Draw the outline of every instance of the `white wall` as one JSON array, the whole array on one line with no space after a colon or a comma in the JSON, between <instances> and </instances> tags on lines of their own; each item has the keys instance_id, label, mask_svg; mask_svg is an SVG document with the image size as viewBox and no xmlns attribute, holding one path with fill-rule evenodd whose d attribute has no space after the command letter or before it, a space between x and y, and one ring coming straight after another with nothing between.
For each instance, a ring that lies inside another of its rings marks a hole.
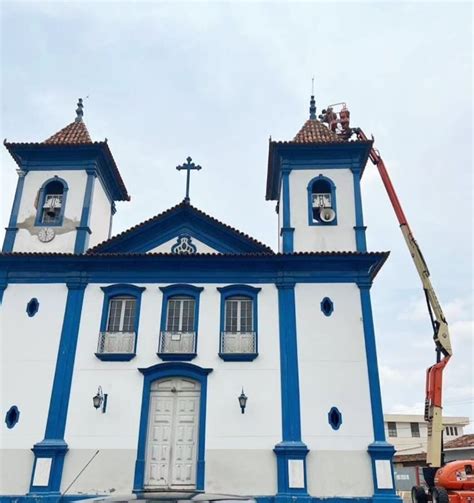
<instances>
[{"instance_id":1,"label":"white wall","mask_svg":"<svg viewBox=\"0 0 474 503\"><path fill-rule=\"evenodd\" d=\"M99 177L96 177L91 203L91 210L89 224L92 233L89 238L89 247L92 247L108 239L109 237L109 233L111 213L111 204L105 192Z\"/></svg>"},{"instance_id":2,"label":"white wall","mask_svg":"<svg viewBox=\"0 0 474 503\"><path fill-rule=\"evenodd\" d=\"M367 447L373 440L372 420L363 327L361 316L359 289L355 284L297 284L295 288L296 303L302 432L302 437L311 452L308 458L308 487L311 495L321 497L342 496L369 496L373 494L372 472ZM328 413L334 405L342 414L342 426L337 430L333 430L328 421ZM325 316L320 309L320 301L328 296L334 304L334 310L330 317ZM342 472L347 476L341 477Z\"/></svg>"},{"instance_id":3,"label":"white wall","mask_svg":"<svg viewBox=\"0 0 474 503\"><path fill-rule=\"evenodd\" d=\"M177 236L172 239L148 251L148 253L171 253L171 249L177 242ZM219 251L211 247L199 240L191 236L192 244L196 245L197 253L220 253Z\"/></svg>"},{"instance_id":4,"label":"white wall","mask_svg":"<svg viewBox=\"0 0 474 503\"><path fill-rule=\"evenodd\" d=\"M290 172L289 181L290 186L291 226L295 228L294 235L294 251L356 251L355 232L353 228L355 224L355 206L353 180L353 175L349 169L317 169L295 169ZM337 225L308 225L308 205L307 186L312 179L321 174L329 178L333 181L336 187Z\"/></svg>"},{"instance_id":5,"label":"white wall","mask_svg":"<svg viewBox=\"0 0 474 503\"><path fill-rule=\"evenodd\" d=\"M281 439L281 423L278 318L275 314L278 304L276 287L272 285L255 285L263 288L258 296L259 322L259 357L252 362L225 362L219 358L220 294L216 287L225 285L205 284L201 293L197 350L198 355L191 363L214 369L208 378L206 441L206 491L217 492L243 493L251 487L255 494L276 494L276 462L272 449ZM78 492L107 491L112 488L123 493L131 490L133 481L143 384L143 376L137 369L154 365L161 362L157 355L162 299L162 293L156 285L147 285L142 295L141 310L136 357L129 362L102 362L95 357L104 295L99 285L89 285L86 289L81 323L65 438L71 450L66 456L63 483L64 489L98 448L101 452L72 488L71 493ZM92 398L100 384L108 397L107 413L103 414L92 408ZM241 414L237 398L243 386L249 398L245 414ZM108 465L110 476L100 481L95 469ZM250 485L238 483L247 477L249 472L253 472Z\"/></svg>"},{"instance_id":6,"label":"white wall","mask_svg":"<svg viewBox=\"0 0 474 503\"><path fill-rule=\"evenodd\" d=\"M55 252L73 252L77 232L76 228L80 221L85 191L87 174L83 171L29 171L25 178L21 202L17 222L18 230L15 237L14 251ZM35 227L35 222L37 211L34 205L39 191L43 183L56 175L67 182L69 190L67 192L63 226L54 228L55 238L48 243L41 243L37 236L41 227Z\"/></svg>"},{"instance_id":7,"label":"white wall","mask_svg":"<svg viewBox=\"0 0 474 503\"><path fill-rule=\"evenodd\" d=\"M0 444L2 448L0 452L0 494L24 494L28 491L33 461L32 446L44 438L45 429L48 411L67 294L66 285L27 285L9 284L5 291L0 311L2 313L0 321L1 388L0 399L2 415L2 427L0 431ZM17 405L20 412L19 421L14 428L8 429L3 422L4 413L13 405ZM36 315L30 318L26 312L27 303L33 296L39 300L39 309Z\"/></svg>"}]
</instances>

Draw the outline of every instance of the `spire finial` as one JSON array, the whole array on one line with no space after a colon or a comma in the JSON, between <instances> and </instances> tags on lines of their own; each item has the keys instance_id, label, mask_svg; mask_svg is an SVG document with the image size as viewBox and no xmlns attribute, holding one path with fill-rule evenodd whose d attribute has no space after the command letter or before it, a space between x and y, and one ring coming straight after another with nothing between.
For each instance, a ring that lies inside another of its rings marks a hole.
<instances>
[{"instance_id":1,"label":"spire finial","mask_svg":"<svg viewBox=\"0 0 474 503\"><path fill-rule=\"evenodd\" d=\"M316 120L316 105L314 95L314 75L312 78L312 92L310 102L310 109L309 107L310 117L309 115L310 120Z\"/></svg>"},{"instance_id":2,"label":"spire finial","mask_svg":"<svg viewBox=\"0 0 474 503\"><path fill-rule=\"evenodd\" d=\"M83 116L83 99L79 97L77 105L75 122L82 122Z\"/></svg>"},{"instance_id":3,"label":"spire finial","mask_svg":"<svg viewBox=\"0 0 474 503\"><path fill-rule=\"evenodd\" d=\"M316 120L316 105L314 95L311 95L310 106L309 110L310 112L310 117L309 115L310 120Z\"/></svg>"}]
</instances>

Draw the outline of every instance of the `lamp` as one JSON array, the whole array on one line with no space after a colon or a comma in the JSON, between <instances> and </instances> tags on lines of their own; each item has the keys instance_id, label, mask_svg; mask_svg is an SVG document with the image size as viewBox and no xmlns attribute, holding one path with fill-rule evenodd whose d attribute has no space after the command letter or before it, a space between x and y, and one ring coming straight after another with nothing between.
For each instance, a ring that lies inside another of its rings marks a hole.
<instances>
[{"instance_id":1,"label":"lamp","mask_svg":"<svg viewBox=\"0 0 474 503\"><path fill-rule=\"evenodd\" d=\"M107 400L108 394L104 394L100 385L98 388L97 394L92 398L93 402L94 409L98 409L102 407L102 413L106 413Z\"/></svg>"},{"instance_id":2,"label":"lamp","mask_svg":"<svg viewBox=\"0 0 474 503\"><path fill-rule=\"evenodd\" d=\"M239 397L238 395L238 399L242 414L244 414L248 397L245 395L243 387L242 386L242 391L240 395Z\"/></svg>"}]
</instances>

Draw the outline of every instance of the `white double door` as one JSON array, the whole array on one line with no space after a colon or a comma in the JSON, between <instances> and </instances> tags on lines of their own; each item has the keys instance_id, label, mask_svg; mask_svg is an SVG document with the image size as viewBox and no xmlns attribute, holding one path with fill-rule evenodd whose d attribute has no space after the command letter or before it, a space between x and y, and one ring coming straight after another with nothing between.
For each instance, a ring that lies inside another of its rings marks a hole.
<instances>
[{"instance_id":1,"label":"white double door","mask_svg":"<svg viewBox=\"0 0 474 503\"><path fill-rule=\"evenodd\" d=\"M195 381L182 378L171 378L155 381L151 387L150 404L148 424L145 488L152 489L191 489L196 487L196 470L199 424L200 383Z\"/></svg>"}]
</instances>

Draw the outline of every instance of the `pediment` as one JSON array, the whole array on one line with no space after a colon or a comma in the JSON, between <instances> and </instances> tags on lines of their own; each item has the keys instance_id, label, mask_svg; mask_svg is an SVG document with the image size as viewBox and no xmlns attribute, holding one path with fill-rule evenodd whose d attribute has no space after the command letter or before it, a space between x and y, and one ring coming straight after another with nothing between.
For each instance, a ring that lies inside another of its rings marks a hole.
<instances>
[{"instance_id":1,"label":"pediment","mask_svg":"<svg viewBox=\"0 0 474 503\"><path fill-rule=\"evenodd\" d=\"M233 253L237 254L258 253L273 253L270 248L242 232L219 221L194 207L188 203L183 202L166 211L129 229L90 249L87 253L181 253L185 254L204 253Z\"/></svg>"}]
</instances>

